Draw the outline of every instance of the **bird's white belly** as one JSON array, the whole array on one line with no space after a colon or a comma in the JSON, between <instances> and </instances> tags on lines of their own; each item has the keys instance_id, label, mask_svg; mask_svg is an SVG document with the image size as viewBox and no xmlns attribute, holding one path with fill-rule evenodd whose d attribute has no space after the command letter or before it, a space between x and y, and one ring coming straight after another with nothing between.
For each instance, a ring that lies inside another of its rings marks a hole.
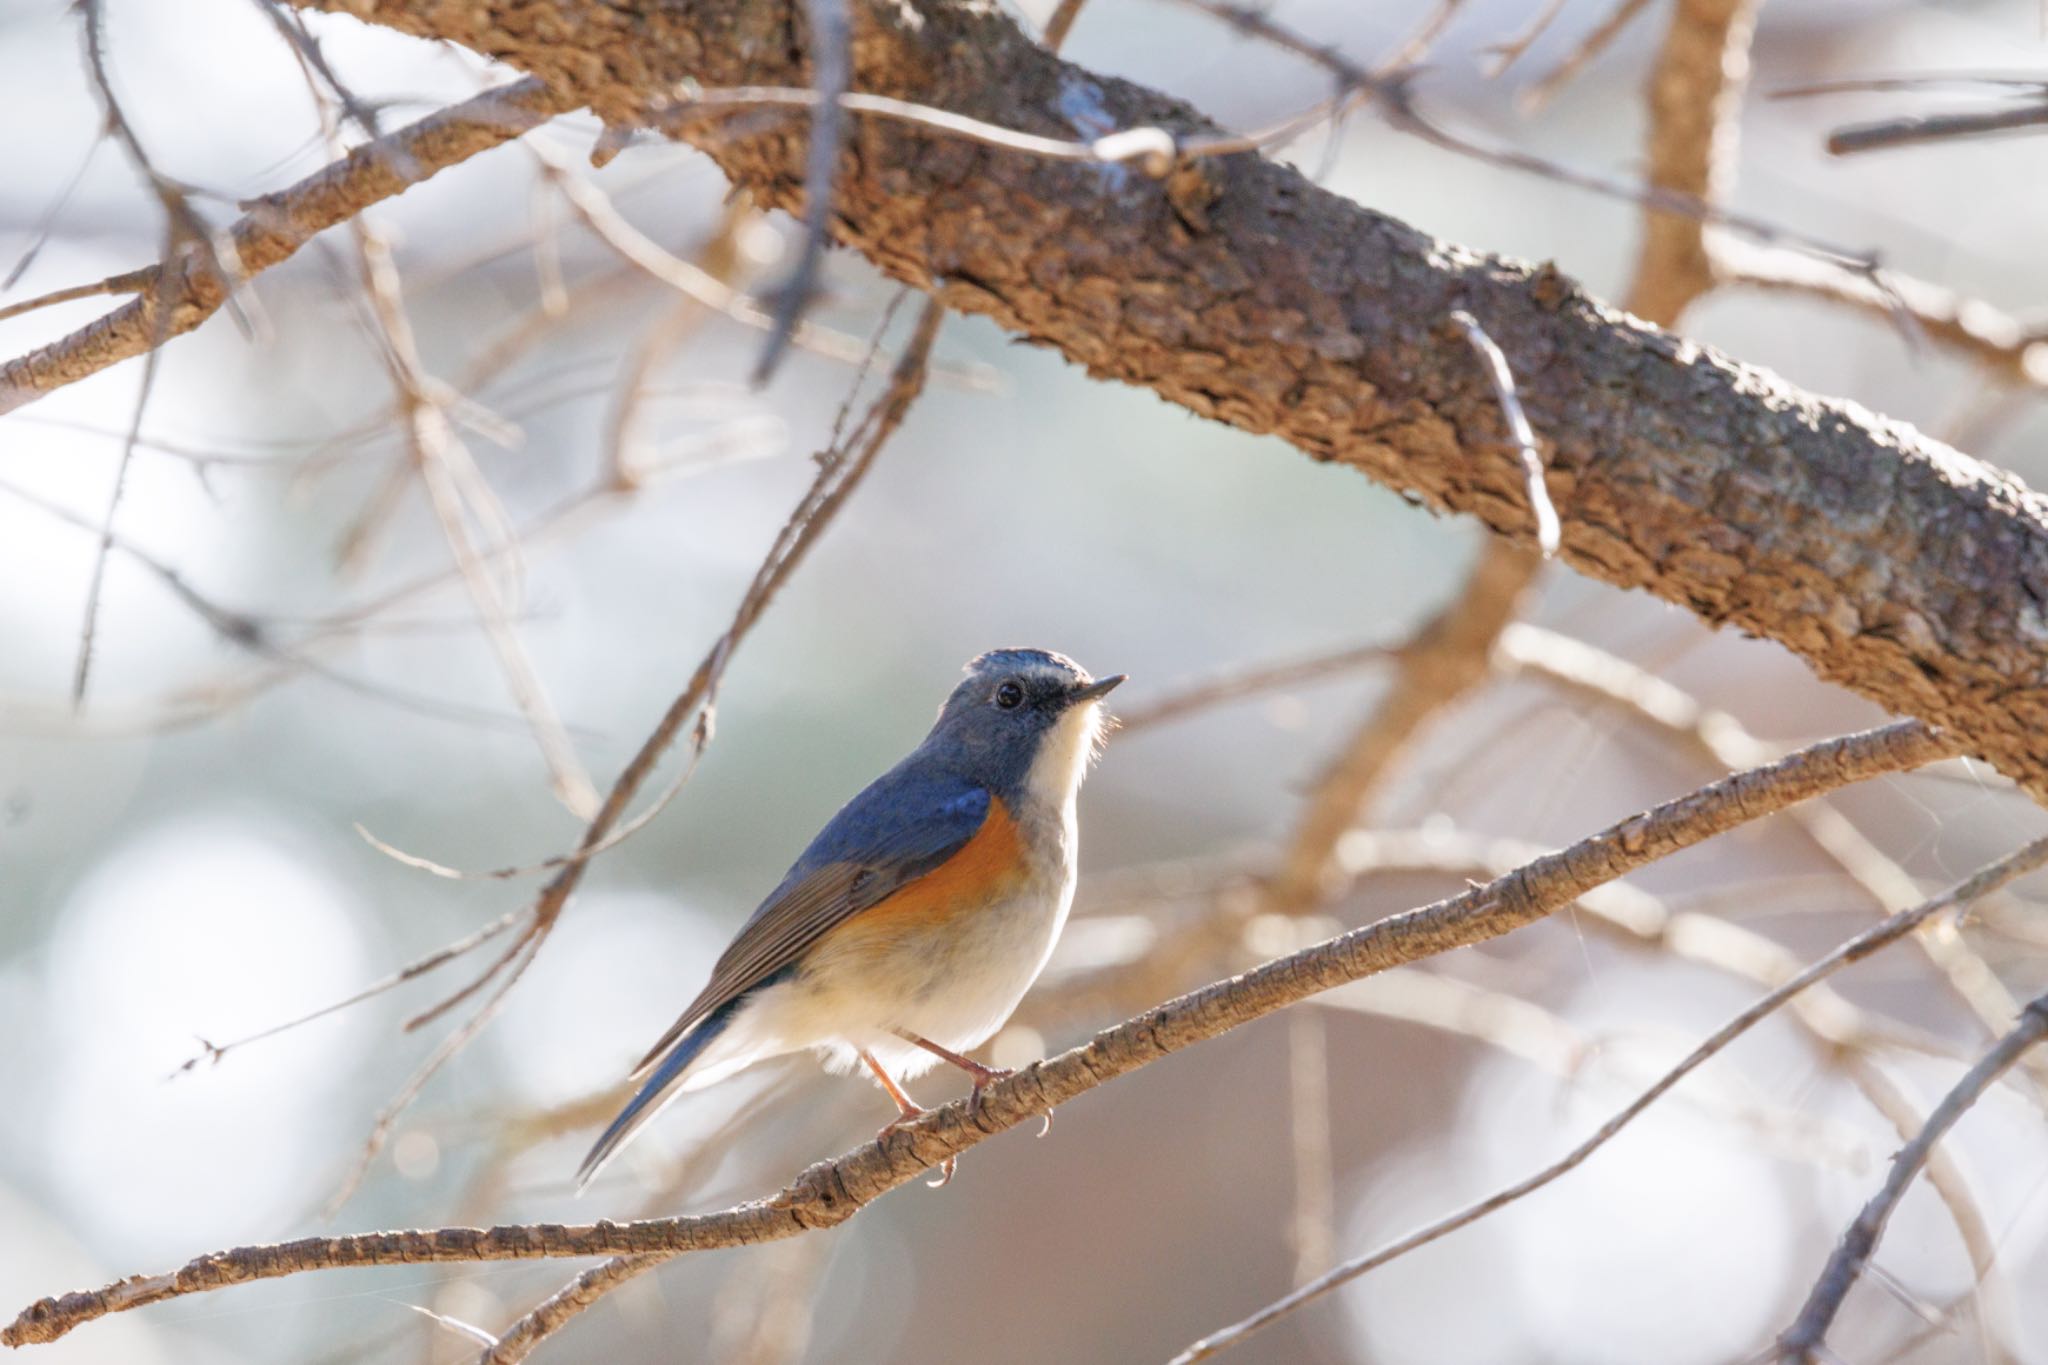
<instances>
[{"instance_id":1,"label":"bird's white belly","mask_svg":"<svg viewBox=\"0 0 2048 1365\"><path fill-rule=\"evenodd\" d=\"M1045 965L1071 905L1072 881L1035 878L1016 893L849 959L822 955L807 972L777 990L780 1000L762 1000L762 1024L771 1026L793 1047L821 1047L835 1069L856 1064L855 1048L864 1048L896 1076L920 1074L938 1063L939 1057L902 1039L900 1031L915 1034L956 1052L968 1052L992 1036L1009 1017Z\"/></svg>"},{"instance_id":2,"label":"bird's white belly","mask_svg":"<svg viewBox=\"0 0 2048 1365\"><path fill-rule=\"evenodd\" d=\"M899 1021L892 1025L962 1053L983 1043L1003 1025L1043 969L1065 920L1072 898L1071 882L1032 886L978 911L948 933L944 941L895 972Z\"/></svg>"},{"instance_id":3,"label":"bird's white belly","mask_svg":"<svg viewBox=\"0 0 2048 1365\"><path fill-rule=\"evenodd\" d=\"M869 942L857 953L816 952L793 978L760 991L693 1070L684 1087L694 1090L763 1057L808 1049L820 1050L833 1070L851 1069L858 1064L856 1049L865 1049L895 1076L913 1076L931 1069L941 1059L901 1037L906 1031L963 1054L985 1042L1004 1024L1043 969L1067 917L1074 891L1073 841L1070 824L1042 843L1038 865L1015 891L958 914L912 926L882 942Z\"/></svg>"}]
</instances>

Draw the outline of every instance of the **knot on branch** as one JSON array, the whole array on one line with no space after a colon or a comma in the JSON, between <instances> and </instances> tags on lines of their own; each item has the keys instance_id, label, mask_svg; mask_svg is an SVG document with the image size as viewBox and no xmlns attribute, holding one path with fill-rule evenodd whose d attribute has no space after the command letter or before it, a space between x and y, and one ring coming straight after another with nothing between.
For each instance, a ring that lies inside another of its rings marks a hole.
<instances>
[{"instance_id":1,"label":"knot on branch","mask_svg":"<svg viewBox=\"0 0 2048 1365\"><path fill-rule=\"evenodd\" d=\"M802 1229L819 1230L834 1227L850 1218L866 1201L857 1197L847 1186L838 1161L823 1161L806 1168L771 1204L776 1208L782 1210Z\"/></svg>"}]
</instances>

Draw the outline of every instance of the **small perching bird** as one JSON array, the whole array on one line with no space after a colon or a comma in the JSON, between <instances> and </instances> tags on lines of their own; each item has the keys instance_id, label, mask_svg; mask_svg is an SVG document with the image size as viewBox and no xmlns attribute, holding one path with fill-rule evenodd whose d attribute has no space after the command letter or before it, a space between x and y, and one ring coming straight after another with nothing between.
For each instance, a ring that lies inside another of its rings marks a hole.
<instances>
[{"instance_id":1,"label":"small perching bird","mask_svg":"<svg viewBox=\"0 0 2048 1365\"><path fill-rule=\"evenodd\" d=\"M1106 732L1101 700L1125 675L1095 680L1068 657L1039 649L1000 649L972 659L926 738L909 756L847 803L824 828L719 957L709 982L632 1073L646 1082L593 1146L577 1174L580 1189L650 1120L682 1092L703 1088L761 1060L813 1048L838 1072L864 1064L899 1107L892 1128L924 1113L899 1084L945 1060L973 1076L972 1100L1004 1073L966 1058L1008 1019L1049 958L1072 902L1077 868L1077 793Z\"/></svg>"}]
</instances>

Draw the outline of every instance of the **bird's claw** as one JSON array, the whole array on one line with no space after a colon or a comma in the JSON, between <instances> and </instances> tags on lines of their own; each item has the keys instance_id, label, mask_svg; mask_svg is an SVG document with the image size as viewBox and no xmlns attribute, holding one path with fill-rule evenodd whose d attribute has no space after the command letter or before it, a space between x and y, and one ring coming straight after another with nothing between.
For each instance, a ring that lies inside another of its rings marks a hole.
<instances>
[{"instance_id":1,"label":"bird's claw","mask_svg":"<svg viewBox=\"0 0 2048 1365\"><path fill-rule=\"evenodd\" d=\"M984 1090L990 1085L1016 1074L1013 1068L980 1067L975 1070L973 1083L968 1101L968 1113L971 1118L978 1118L982 1107Z\"/></svg>"},{"instance_id":2,"label":"bird's claw","mask_svg":"<svg viewBox=\"0 0 2048 1365\"><path fill-rule=\"evenodd\" d=\"M922 1108L917 1108L904 1111L896 1118L883 1125L877 1134L877 1141L884 1141L897 1131L923 1117L929 1111Z\"/></svg>"},{"instance_id":3,"label":"bird's claw","mask_svg":"<svg viewBox=\"0 0 2048 1365\"><path fill-rule=\"evenodd\" d=\"M885 1141L896 1132L926 1115L929 1111L923 1108L905 1109L897 1118L884 1125L877 1133L877 1142ZM940 1188L950 1183L957 1169L957 1156L949 1156L940 1164L938 1177L925 1183L931 1188Z\"/></svg>"}]
</instances>

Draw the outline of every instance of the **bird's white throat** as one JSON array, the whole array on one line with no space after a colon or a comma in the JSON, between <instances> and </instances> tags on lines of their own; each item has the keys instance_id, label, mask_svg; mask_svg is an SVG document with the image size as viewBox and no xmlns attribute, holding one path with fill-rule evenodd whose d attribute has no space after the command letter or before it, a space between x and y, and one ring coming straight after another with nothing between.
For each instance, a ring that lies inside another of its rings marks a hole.
<instances>
[{"instance_id":1,"label":"bird's white throat","mask_svg":"<svg viewBox=\"0 0 2048 1365\"><path fill-rule=\"evenodd\" d=\"M1031 799L1054 808L1070 808L1075 804L1078 788L1091 763L1098 756L1104 728L1102 708L1098 702L1090 701L1069 708L1042 740L1024 782Z\"/></svg>"}]
</instances>

